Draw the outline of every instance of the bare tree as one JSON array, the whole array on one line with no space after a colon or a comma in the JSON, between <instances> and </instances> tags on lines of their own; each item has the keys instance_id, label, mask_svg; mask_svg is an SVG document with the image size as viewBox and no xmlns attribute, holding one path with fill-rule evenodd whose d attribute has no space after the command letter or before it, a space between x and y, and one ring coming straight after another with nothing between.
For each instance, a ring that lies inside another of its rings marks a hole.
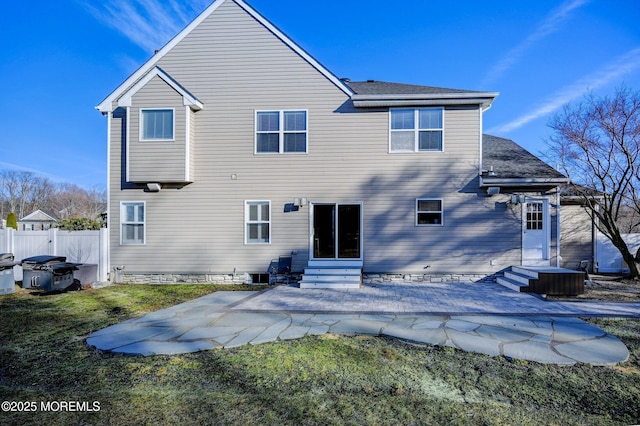
<instances>
[{"instance_id":1,"label":"bare tree","mask_svg":"<svg viewBox=\"0 0 640 426\"><path fill-rule=\"evenodd\" d=\"M106 208L106 191L98 189L85 189L76 185L64 183L60 184L53 184L49 179L39 176L32 172L26 171L0 170L0 215L3 219L8 213L13 212L19 219L38 209L45 211L61 219L84 219L97 220Z\"/></svg>"},{"instance_id":2,"label":"bare tree","mask_svg":"<svg viewBox=\"0 0 640 426\"><path fill-rule=\"evenodd\" d=\"M566 175L570 177L574 191L583 199L588 211L599 231L609 238L630 268L632 278L639 279L640 248L635 254L631 252L622 235L621 224L625 224L625 229L634 229L638 227L640 214L640 92L635 92L623 87L616 90L612 97L598 97L592 94L586 97L583 102L565 106L563 110L552 118L549 125L554 131L548 143L555 159L560 161Z\"/></svg>"},{"instance_id":3,"label":"bare tree","mask_svg":"<svg viewBox=\"0 0 640 426\"><path fill-rule=\"evenodd\" d=\"M106 207L106 192L95 189L86 190L76 185L70 184L60 184L52 205L53 209L61 219L81 218L94 219L98 218L101 213L103 213Z\"/></svg>"}]
</instances>

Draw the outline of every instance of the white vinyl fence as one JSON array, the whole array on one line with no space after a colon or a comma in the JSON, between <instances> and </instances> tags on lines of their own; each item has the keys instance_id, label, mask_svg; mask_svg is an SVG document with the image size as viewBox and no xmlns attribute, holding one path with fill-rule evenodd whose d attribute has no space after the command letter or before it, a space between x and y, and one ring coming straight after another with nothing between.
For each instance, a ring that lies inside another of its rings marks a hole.
<instances>
[{"instance_id":1,"label":"white vinyl fence","mask_svg":"<svg viewBox=\"0 0 640 426\"><path fill-rule=\"evenodd\" d=\"M106 228L94 231L64 231L53 228L46 231L18 231L10 229L0 229L0 253L13 253L16 262L29 257L44 255L65 256L68 262L97 265L97 282L108 280L108 251L107 247L108 233ZM22 281L22 268L16 266L14 273L16 281Z\"/></svg>"},{"instance_id":2,"label":"white vinyl fence","mask_svg":"<svg viewBox=\"0 0 640 426\"><path fill-rule=\"evenodd\" d=\"M596 251L596 255L598 266L598 272L607 273L628 273L629 271L628 265L625 263L618 249L614 247L610 240L602 234L598 233L597 238ZM622 236L632 253L636 252L640 246L640 234L623 234Z\"/></svg>"}]
</instances>

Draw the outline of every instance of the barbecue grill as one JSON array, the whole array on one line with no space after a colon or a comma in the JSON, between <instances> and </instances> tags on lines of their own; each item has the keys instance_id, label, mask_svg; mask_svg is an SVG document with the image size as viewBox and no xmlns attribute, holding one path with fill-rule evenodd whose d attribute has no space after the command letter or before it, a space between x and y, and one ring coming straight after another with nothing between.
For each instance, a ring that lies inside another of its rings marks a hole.
<instances>
[{"instance_id":1,"label":"barbecue grill","mask_svg":"<svg viewBox=\"0 0 640 426\"><path fill-rule=\"evenodd\" d=\"M66 262L66 257L60 256L35 256L21 260L21 265L23 269L23 283L22 287L26 289L38 289L48 292L56 290L61 291L67 290L75 284L73 273L82 264L76 263ZM77 284L79 289L79 281Z\"/></svg>"}]
</instances>

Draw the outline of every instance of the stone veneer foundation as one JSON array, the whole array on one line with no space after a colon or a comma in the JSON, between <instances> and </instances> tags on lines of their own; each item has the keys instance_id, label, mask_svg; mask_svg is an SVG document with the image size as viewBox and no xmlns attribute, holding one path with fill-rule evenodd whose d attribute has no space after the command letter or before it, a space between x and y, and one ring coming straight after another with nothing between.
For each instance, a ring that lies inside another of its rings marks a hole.
<instances>
[{"instance_id":1,"label":"stone veneer foundation","mask_svg":"<svg viewBox=\"0 0 640 426\"><path fill-rule=\"evenodd\" d=\"M120 279L120 283L137 284L175 284L179 283L202 284L206 283L213 284L253 284L252 274L246 273L241 274L121 274ZM399 274L365 273L363 276L363 283L367 284L382 283L404 282L429 283L444 283L451 282L462 283L485 282L495 282L496 278L495 275L475 274ZM289 282L297 282L300 278L300 274L293 274Z\"/></svg>"}]
</instances>

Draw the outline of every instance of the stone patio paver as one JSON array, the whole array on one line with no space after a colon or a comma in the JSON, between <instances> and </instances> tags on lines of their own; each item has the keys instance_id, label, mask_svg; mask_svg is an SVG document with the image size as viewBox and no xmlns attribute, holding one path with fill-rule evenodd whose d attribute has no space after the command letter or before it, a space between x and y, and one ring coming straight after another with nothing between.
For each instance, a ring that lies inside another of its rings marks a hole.
<instances>
[{"instance_id":1,"label":"stone patio paver","mask_svg":"<svg viewBox=\"0 0 640 426\"><path fill-rule=\"evenodd\" d=\"M628 350L617 338L577 318L581 316L615 316L640 318L640 303L554 302L526 293L517 293L493 283L391 283L387 284L368 284L359 289L340 290L324 289L302 289L288 285L273 287L261 292L218 292L97 331L87 338L87 345L106 351L136 355L175 354L287 340L328 333L382 335L425 344L450 346L461 350L555 364L588 363L598 365L610 365L628 360Z\"/></svg>"}]
</instances>

